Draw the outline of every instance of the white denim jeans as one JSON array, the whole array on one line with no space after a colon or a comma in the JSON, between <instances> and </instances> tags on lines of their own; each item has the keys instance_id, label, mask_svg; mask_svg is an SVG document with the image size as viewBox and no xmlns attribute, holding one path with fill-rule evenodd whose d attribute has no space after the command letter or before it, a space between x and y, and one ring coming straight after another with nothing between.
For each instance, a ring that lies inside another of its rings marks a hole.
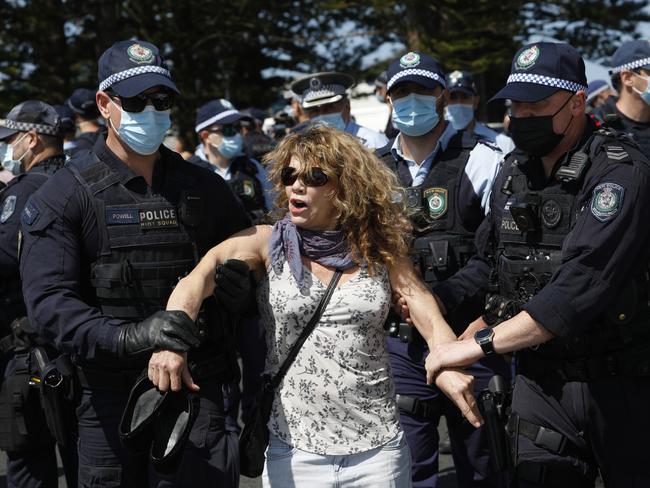
<instances>
[{"instance_id":1,"label":"white denim jeans","mask_svg":"<svg viewBox=\"0 0 650 488\"><path fill-rule=\"evenodd\" d=\"M411 488L411 462L410 453L402 431L397 436L383 446L362 453L347 455L321 455L299 450L283 442L272 434L266 453L267 459L262 477L264 488Z\"/></svg>"}]
</instances>

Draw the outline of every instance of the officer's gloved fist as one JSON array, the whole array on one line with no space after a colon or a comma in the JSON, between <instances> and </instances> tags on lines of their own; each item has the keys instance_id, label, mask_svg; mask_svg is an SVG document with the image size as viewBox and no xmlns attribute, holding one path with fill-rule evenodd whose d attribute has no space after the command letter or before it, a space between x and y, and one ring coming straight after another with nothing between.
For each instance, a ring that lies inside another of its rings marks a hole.
<instances>
[{"instance_id":1,"label":"officer's gloved fist","mask_svg":"<svg viewBox=\"0 0 650 488\"><path fill-rule=\"evenodd\" d=\"M134 323L123 326L119 337L118 348L120 357L129 357L159 349L169 350L177 352L185 352L200 345L201 341L198 328L188 315L182 311L159 311L138 323Z\"/></svg>"},{"instance_id":2,"label":"officer's gloved fist","mask_svg":"<svg viewBox=\"0 0 650 488\"><path fill-rule=\"evenodd\" d=\"M231 259L216 267L215 272L215 288L214 293L216 300L230 312L239 312L248 301L251 288L250 274L248 265L242 260Z\"/></svg>"}]
</instances>

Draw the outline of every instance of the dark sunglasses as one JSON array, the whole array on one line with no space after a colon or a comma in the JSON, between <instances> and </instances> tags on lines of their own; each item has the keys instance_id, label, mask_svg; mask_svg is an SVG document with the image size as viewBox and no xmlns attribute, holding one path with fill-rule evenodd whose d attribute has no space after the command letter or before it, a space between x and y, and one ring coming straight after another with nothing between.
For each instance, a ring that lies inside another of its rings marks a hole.
<instances>
[{"instance_id":1,"label":"dark sunglasses","mask_svg":"<svg viewBox=\"0 0 650 488\"><path fill-rule=\"evenodd\" d=\"M163 111L171 109L175 99L174 95L169 92L158 92L147 94L139 94L133 97L123 97L111 92L109 95L120 100L123 110L134 113L142 112L150 101L157 111Z\"/></svg>"},{"instance_id":2,"label":"dark sunglasses","mask_svg":"<svg viewBox=\"0 0 650 488\"><path fill-rule=\"evenodd\" d=\"M239 133L240 133L240 127L235 125L225 125L218 129L212 129L208 131L211 133L222 134L223 136L228 137L232 137Z\"/></svg>"},{"instance_id":3,"label":"dark sunglasses","mask_svg":"<svg viewBox=\"0 0 650 488\"><path fill-rule=\"evenodd\" d=\"M295 168L291 167L284 167L281 172L281 181L284 186L292 186L299 177L304 184L311 187L316 187L323 186L327 183L329 179L326 173L321 168L317 167L312 168L302 174Z\"/></svg>"}]
</instances>

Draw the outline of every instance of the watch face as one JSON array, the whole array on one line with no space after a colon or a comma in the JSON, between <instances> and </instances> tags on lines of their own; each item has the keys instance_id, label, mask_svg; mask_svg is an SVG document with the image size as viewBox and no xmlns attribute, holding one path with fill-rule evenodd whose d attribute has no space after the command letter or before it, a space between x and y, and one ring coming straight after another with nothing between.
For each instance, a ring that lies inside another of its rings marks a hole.
<instances>
[{"instance_id":1,"label":"watch face","mask_svg":"<svg viewBox=\"0 0 650 488\"><path fill-rule=\"evenodd\" d=\"M475 340L479 341L487 339L491 337L494 332L490 327L478 330L475 334Z\"/></svg>"}]
</instances>

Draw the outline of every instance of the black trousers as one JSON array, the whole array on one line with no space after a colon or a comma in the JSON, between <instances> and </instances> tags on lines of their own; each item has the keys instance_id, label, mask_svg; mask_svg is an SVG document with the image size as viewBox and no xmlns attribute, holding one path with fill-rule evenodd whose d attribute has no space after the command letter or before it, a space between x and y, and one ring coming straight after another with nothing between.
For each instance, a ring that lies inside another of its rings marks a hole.
<instances>
[{"instance_id":1,"label":"black trousers","mask_svg":"<svg viewBox=\"0 0 650 488\"><path fill-rule=\"evenodd\" d=\"M650 378L633 378L615 377L586 382L561 382L538 378L533 379L520 375L516 377L511 411L527 421L549 428L564 435L569 443L561 455L539 446L521 434L517 436L518 465L528 462L538 463L546 467L546 477L536 482L517 475L517 488L546 486L556 488L593 487L599 469L606 487L643 488L650 486L650 475L647 470L650 459L647 449L647 440L650 436Z\"/></svg>"},{"instance_id":2,"label":"black trousers","mask_svg":"<svg viewBox=\"0 0 650 488\"><path fill-rule=\"evenodd\" d=\"M129 394L128 390L110 389L84 389L80 405L77 411L79 426L79 487L127 487L150 488L200 486L238 487L239 474L238 441L236 434L225 432L222 385L219 381L200 381L200 411L194 425L178 471L172 475L163 477L159 475L150 467L146 456L132 456L125 452L119 440L118 427Z\"/></svg>"}]
</instances>

